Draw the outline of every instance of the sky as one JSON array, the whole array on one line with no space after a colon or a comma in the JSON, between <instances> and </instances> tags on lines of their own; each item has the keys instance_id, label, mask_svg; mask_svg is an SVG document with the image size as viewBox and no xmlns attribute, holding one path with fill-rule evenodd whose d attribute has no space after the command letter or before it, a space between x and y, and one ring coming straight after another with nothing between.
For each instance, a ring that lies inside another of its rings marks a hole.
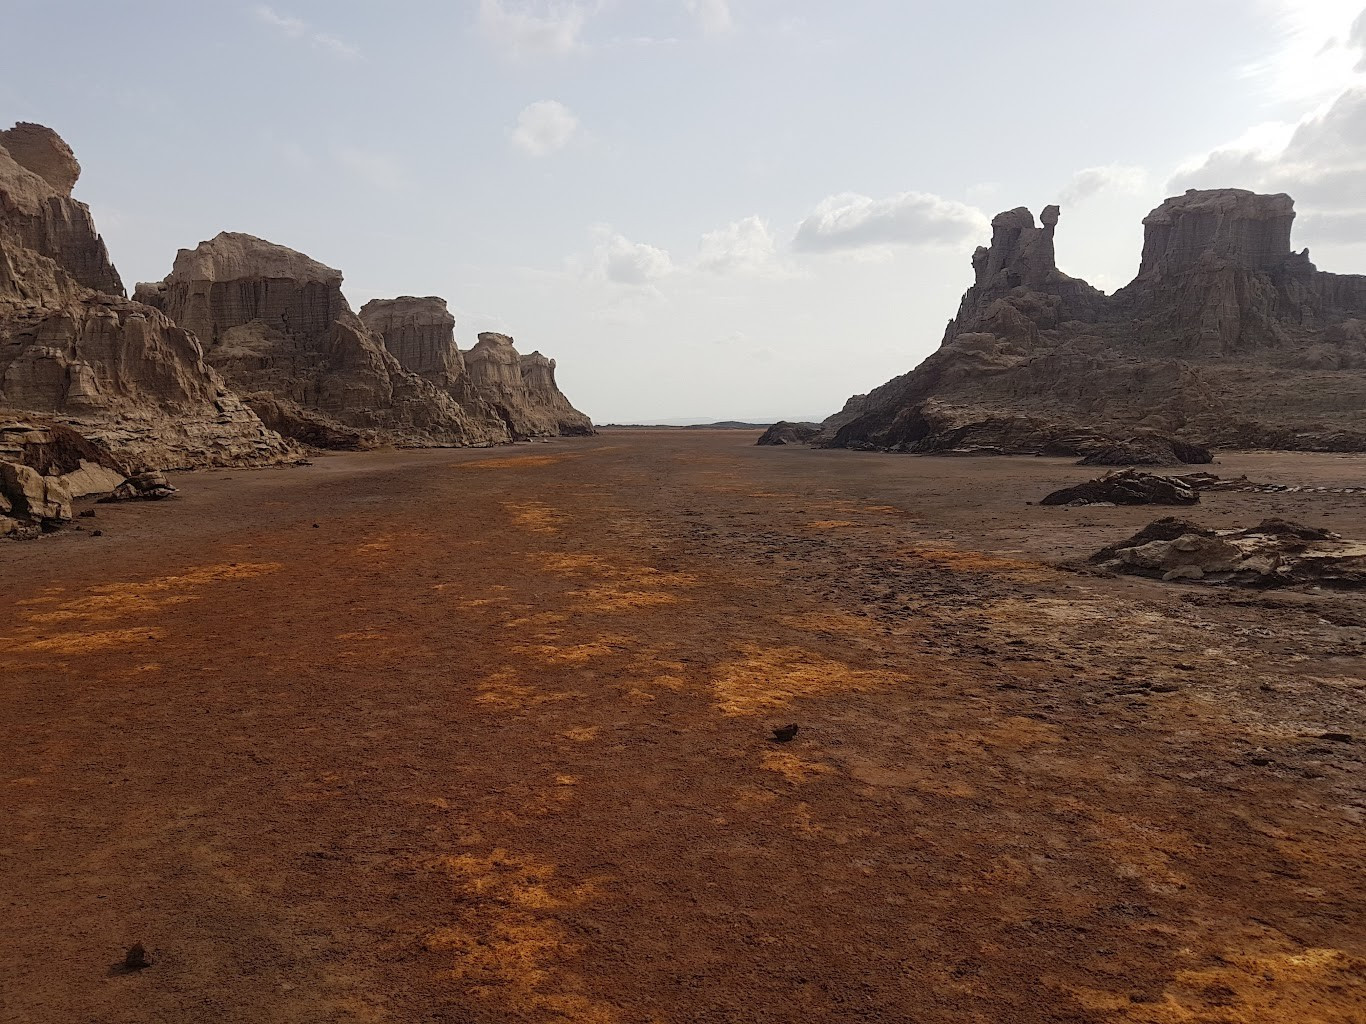
<instances>
[{"instance_id":1,"label":"sky","mask_svg":"<svg viewBox=\"0 0 1366 1024\"><path fill-rule=\"evenodd\" d=\"M0 0L6 59L0 67L0 121L43 122L71 143L84 169L74 195L89 204L126 284L165 276L177 251L229 229L259 235L343 270L350 304L404 293L447 298L462 349L492 329L557 359L561 389L597 422L818 418L919 362L936 347L972 276L970 258L999 210L1060 203L1059 267L1111 292L1137 271L1144 214L1185 188L1226 186L1288 192L1298 200L1294 241L1324 270L1366 273L1366 11L1361 0L980 0L972 4L902 0L296 0L196 3L176 0Z\"/></svg>"}]
</instances>

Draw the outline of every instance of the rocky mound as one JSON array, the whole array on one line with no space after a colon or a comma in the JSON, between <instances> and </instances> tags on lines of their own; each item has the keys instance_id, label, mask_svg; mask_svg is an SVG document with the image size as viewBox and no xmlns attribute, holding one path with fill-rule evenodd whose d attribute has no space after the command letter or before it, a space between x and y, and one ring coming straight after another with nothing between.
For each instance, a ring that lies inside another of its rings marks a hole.
<instances>
[{"instance_id":1,"label":"rocky mound","mask_svg":"<svg viewBox=\"0 0 1366 1024\"><path fill-rule=\"evenodd\" d=\"M819 424L799 422L779 421L768 428L755 443L760 446L776 446L792 444L806 444L820 432Z\"/></svg>"},{"instance_id":2,"label":"rocky mound","mask_svg":"<svg viewBox=\"0 0 1366 1024\"><path fill-rule=\"evenodd\" d=\"M361 318L405 368L422 376L450 393L471 417L483 420L512 440L561 435L585 435L594 432L590 419L574 409L555 381L555 361L537 352L524 356L518 354L511 338L497 334L480 334L478 344L466 355L457 348L454 336L454 320L443 298L406 296L372 301L360 309Z\"/></svg>"},{"instance_id":3,"label":"rocky mound","mask_svg":"<svg viewBox=\"0 0 1366 1024\"><path fill-rule=\"evenodd\" d=\"M284 434L321 447L360 447L389 443L425 445L486 444L507 439L505 433L479 417L470 417L447 391L417 373L409 372L352 310L341 292L342 274L294 250L245 234L226 232L177 255L172 271L163 282L138 285L135 297L158 308L201 339L207 359L266 421Z\"/></svg>"},{"instance_id":4,"label":"rocky mound","mask_svg":"<svg viewBox=\"0 0 1366 1024\"><path fill-rule=\"evenodd\" d=\"M1136 470L1127 470L1052 492L1039 501L1044 506L1099 504L1132 505L1154 504L1171 505L1192 505L1200 502L1198 489L1187 481L1180 478L1146 473Z\"/></svg>"},{"instance_id":5,"label":"rocky mound","mask_svg":"<svg viewBox=\"0 0 1366 1024\"><path fill-rule=\"evenodd\" d=\"M1352 588L1366 586L1366 544L1345 540L1335 533L1280 519L1269 519L1250 529L1218 531L1170 516L1156 521L1129 539L1101 550L1090 561L1109 570L1169 580L1188 579L1216 583L1269 587L1300 583Z\"/></svg>"},{"instance_id":6,"label":"rocky mound","mask_svg":"<svg viewBox=\"0 0 1366 1024\"><path fill-rule=\"evenodd\" d=\"M53 131L39 125L21 123L0 135L0 410L28 417L55 419L86 434L132 463L166 467L259 464L295 457L295 450L237 399L205 361L198 341L156 309L129 300L86 206L69 195L81 169L69 147Z\"/></svg>"},{"instance_id":7,"label":"rocky mound","mask_svg":"<svg viewBox=\"0 0 1366 1024\"><path fill-rule=\"evenodd\" d=\"M1290 250L1291 197L1227 189L1191 192L1165 202L1147 217L1141 267L1134 281L1111 297L1056 269L1053 243L1059 208L1046 207L1039 226L1023 207L996 216L990 247L979 247L972 259L975 277L938 350L912 371L850 401L824 423L815 443L825 446L935 452L962 446L964 436L1006 437L1005 451L1044 450L1057 439L1080 432L1123 440L1139 431L1203 445L1337 451L1366 451L1366 277L1317 271L1307 253Z\"/></svg>"},{"instance_id":8,"label":"rocky mound","mask_svg":"<svg viewBox=\"0 0 1366 1024\"><path fill-rule=\"evenodd\" d=\"M103 500L161 499L176 492L159 471L133 471L103 444L60 424L0 420L0 537L27 539L58 528L72 521L74 500L93 496Z\"/></svg>"},{"instance_id":9,"label":"rocky mound","mask_svg":"<svg viewBox=\"0 0 1366 1024\"><path fill-rule=\"evenodd\" d=\"M1210 464L1213 460L1213 454L1208 448L1175 438L1150 435L1143 435L1095 448L1079 460L1079 465L1098 466L1170 466Z\"/></svg>"}]
</instances>

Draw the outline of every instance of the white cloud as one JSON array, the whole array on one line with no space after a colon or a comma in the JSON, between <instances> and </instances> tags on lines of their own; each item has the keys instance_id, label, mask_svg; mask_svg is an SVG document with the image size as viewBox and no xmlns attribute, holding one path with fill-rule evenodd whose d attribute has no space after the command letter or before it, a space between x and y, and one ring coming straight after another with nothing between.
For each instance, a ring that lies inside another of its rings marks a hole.
<instances>
[{"instance_id":1,"label":"white cloud","mask_svg":"<svg viewBox=\"0 0 1366 1024\"><path fill-rule=\"evenodd\" d=\"M721 35L733 31L734 21L728 0L685 0L686 9L693 15L702 31L710 35Z\"/></svg>"},{"instance_id":2,"label":"white cloud","mask_svg":"<svg viewBox=\"0 0 1366 1024\"><path fill-rule=\"evenodd\" d=\"M577 117L564 105L556 101L539 101L529 105L519 115L516 127L511 134L512 143L525 152L536 157L542 157L564 148L574 136L579 124Z\"/></svg>"},{"instance_id":3,"label":"white cloud","mask_svg":"<svg viewBox=\"0 0 1366 1024\"><path fill-rule=\"evenodd\" d=\"M1361 240L1352 236L1352 228L1361 224L1366 213L1366 114L1366 84L1343 91L1326 111L1309 115L1297 125L1280 150L1233 145L1219 148L1202 159L1179 170L1170 187L1176 191L1192 188L1237 187L1263 192L1287 192L1297 200L1306 227L1316 226L1319 237L1340 240Z\"/></svg>"},{"instance_id":4,"label":"white cloud","mask_svg":"<svg viewBox=\"0 0 1366 1024\"><path fill-rule=\"evenodd\" d=\"M505 0L480 0L479 23L484 33L509 55L519 58L543 55L565 55L582 48L580 36L591 11L583 5L575 3L522 3L512 6Z\"/></svg>"},{"instance_id":5,"label":"white cloud","mask_svg":"<svg viewBox=\"0 0 1366 1024\"><path fill-rule=\"evenodd\" d=\"M652 288L655 283L671 275L675 270L672 259L667 251L644 243L633 242L607 226L600 225L592 229L596 243L584 270L586 276L592 279L635 288Z\"/></svg>"},{"instance_id":6,"label":"white cloud","mask_svg":"<svg viewBox=\"0 0 1366 1024\"><path fill-rule=\"evenodd\" d=\"M799 226L793 244L796 249L811 252L827 252L899 245L955 245L986 233L990 221L979 210L960 202L925 193L906 192L883 199L876 199L853 193L834 195L822 200Z\"/></svg>"},{"instance_id":7,"label":"white cloud","mask_svg":"<svg viewBox=\"0 0 1366 1024\"><path fill-rule=\"evenodd\" d=\"M1077 172L1059 194L1059 201L1064 204L1076 203L1104 191L1114 191L1132 194L1142 193L1147 183L1148 174L1142 167L1111 164L1083 169Z\"/></svg>"},{"instance_id":8,"label":"white cloud","mask_svg":"<svg viewBox=\"0 0 1366 1024\"><path fill-rule=\"evenodd\" d=\"M1296 199L1300 226L1319 240L1348 243L1366 241L1360 230L1366 222L1366 15L1360 0L1326 0L1316 5L1278 0L1283 25L1289 33L1285 47L1257 68L1285 98L1299 98L1307 112L1297 122L1258 124L1239 137L1180 166L1168 186L1174 191L1195 188L1239 187L1261 192L1286 192Z\"/></svg>"},{"instance_id":9,"label":"white cloud","mask_svg":"<svg viewBox=\"0 0 1366 1024\"><path fill-rule=\"evenodd\" d=\"M1366 13L1360 0L1260 0L1262 6L1270 9L1281 43L1280 47L1266 58L1243 68L1247 77L1260 82L1273 99L1277 100L1319 102L1336 95L1349 84L1354 72L1366 71L1366 57L1358 48L1366 48Z\"/></svg>"},{"instance_id":10,"label":"white cloud","mask_svg":"<svg viewBox=\"0 0 1366 1024\"><path fill-rule=\"evenodd\" d=\"M777 245L765 222L757 216L750 216L720 229L703 235L699 247L698 267L719 274L745 273L756 274L772 273L776 268Z\"/></svg>"},{"instance_id":11,"label":"white cloud","mask_svg":"<svg viewBox=\"0 0 1366 1024\"><path fill-rule=\"evenodd\" d=\"M258 4L252 10L254 16L261 22L286 37L303 41L343 59L354 59L360 56L359 49L330 34L315 30L311 25L302 19L280 13L266 4Z\"/></svg>"}]
</instances>

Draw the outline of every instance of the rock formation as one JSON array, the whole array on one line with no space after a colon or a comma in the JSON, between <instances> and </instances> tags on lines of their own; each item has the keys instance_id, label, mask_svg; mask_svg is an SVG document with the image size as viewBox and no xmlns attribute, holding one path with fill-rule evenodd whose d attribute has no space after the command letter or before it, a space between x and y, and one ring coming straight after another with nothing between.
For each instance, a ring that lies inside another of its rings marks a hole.
<instances>
[{"instance_id":1,"label":"rock formation","mask_svg":"<svg viewBox=\"0 0 1366 1024\"><path fill-rule=\"evenodd\" d=\"M298 252L246 234L225 232L191 250L180 250L170 274L163 282L138 285L135 296L160 309L201 339L207 358L265 421L286 435L323 447L363 447L377 444L446 445L485 444L507 439L497 424L468 415L445 389L405 367L351 309L341 291L342 274Z\"/></svg>"},{"instance_id":2,"label":"rock formation","mask_svg":"<svg viewBox=\"0 0 1366 1024\"><path fill-rule=\"evenodd\" d=\"M1339 588L1366 587L1366 544L1347 540L1331 532L1280 519L1267 519L1251 529L1217 531L1172 516L1154 521L1134 536L1097 552L1089 561L1111 571L1147 576L1168 581L1185 580L1262 587L1302 584Z\"/></svg>"},{"instance_id":3,"label":"rock formation","mask_svg":"<svg viewBox=\"0 0 1366 1024\"><path fill-rule=\"evenodd\" d=\"M555 379L555 361L535 352L525 356L519 355L510 336L487 332L478 334L476 345L466 354L466 364L474 392L496 410L515 439L557 435L587 435L593 433L591 421L573 407L559 389Z\"/></svg>"},{"instance_id":4,"label":"rock formation","mask_svg":"<svg viewBox=\"0 0 1366 1024\"><path fill-rule=\"evenodd\" d=\"M455 318L449 311L445 300L435 296L423 297L402 296L392 299L377 299L366 303L358 312L362 322L379 337L388 350L406 370L418 374L442 387L449 388L465 378L465 360L456 345L454 334Z\"/></svg>"},{"instance_id":5,"label":"rock formation","mask_svg":"<svg viewBox=\"0 0 1366 1024\"><path fill-rule=\"evenodd\" d=\"M1038 227L1027 209L1013 210L994 218L992 242L973 254L974 279L938 350L911 372L856 398L824 423L815 443L827 446L916 451L941 451L971 437L1009 435L1012 450L1040 452L1067 436L1103 437L1113 442L1155 436L1221 446L1366 451L1366 277L1318 272L1305 252L1291 251L1292 198L1223 188L1170 198L1146 218L1141 266L1133 282L1110 297L1057 269L1052 247L1058 207L1046 207Z\"/></svg>"},{"instance_id":6,"label":"rock formation","mask_svg":"<svg viewBox=\"0 0 1366 1024\"><path fill-rule=\"evenodd\" d=\"M133 464L168 467L258 464L294 457L294 450L237 399L205 362L197 339L156 310L128 298L87 207L70 196L81 170L68 145L52 131L39 125L21 123L0 135L0 409L45 421L57 421L89 435Z\"/></svg>"},{"instance_id":7,"label":"rock formation","mask_svg":"<svg viewBox=\"0 0 1366 1024\"><path fill-rule=\"evenodd\" d=\"M1127 505L1159 504L1166 505L1191 505L1199 503L1199 489L1189 481L1176 477L1145 473L1130 469L1052 492L1039 501L1043 506L1102 504Z\"/></svg>"},{"instance_id":8,"label":"rock formation","mask_svg":"<svg viewBox=\"0 0 1366 1024\"><path fill-rule=\"evenodd\" d=\"M555 361L535 352L525 356L518 355L511 338L500 334L479 334L477 344L467 355L457 348L454 336L454 320L443 298L405 296L369 301L360 311L361 318L406 369L419 374L450 393L471 417L489 423L492 430L503 432L509 440L522 440L534 437L584 435L593 433L591 421L575 409L559 389L555 379Z\"/></svg>"},{"instance_id":9,"label":"rock formation","mask_svg":"<svg viewBox=\"0 0 1366 1024\"><path fill-rule=\"evenodd\" d=\"M67 427L6 418L0 421L0 537L28 539L68 524L73 518L73 501L92 496L103 500L155 500L170 496L176 489L170 486L164 475L156 471L133 471L104 445Z\"/></svg>"},{"instance_id":10,"label":"rock formation","mask_svg":"<svg viewBox=\"0 0 1366 1024\"><path fill-rule=\"evenodd\" d=\"M774 446L807 443L820 432L819 425L811 423L780 421L767 428L755 444L759 446Z\"/></svg>"}]
</instances>

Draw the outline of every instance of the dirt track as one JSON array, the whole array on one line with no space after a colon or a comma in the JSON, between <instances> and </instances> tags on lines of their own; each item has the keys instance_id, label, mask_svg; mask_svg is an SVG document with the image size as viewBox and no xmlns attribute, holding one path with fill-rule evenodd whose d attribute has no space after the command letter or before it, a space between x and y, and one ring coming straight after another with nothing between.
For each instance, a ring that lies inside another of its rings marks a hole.
<instances>
[{"instance_id":1,"label":"dirt track","mask_svg":"<svg viewBox=\"0 0 1366 1024\"><path fill-rule=\"evenodd\" d=\"M335 456L296 470L198 473L178 479L184 496L161 506L101 506L85 532L0 548L0 1021L541 1021L1289 1022L1358 1024L1366 1019L1366 595L1243 592L1078 574L1053 565L1129 534L1160 511L1042 508L1024 502L1093 473L1056 460L934 459L753 448L754 433L665 431L488 451L428 451ZM1279 514L1366 538L1360 496L1211 494L1188 517L1222 526ZM1360 484L1362 458L1246 455L1213 469L1281 482ZM145 942L154 967L131 975L111 969L131 942ZM767 742L770 727L801 723L792 744Z\"/></svg>"}]
</instances>

